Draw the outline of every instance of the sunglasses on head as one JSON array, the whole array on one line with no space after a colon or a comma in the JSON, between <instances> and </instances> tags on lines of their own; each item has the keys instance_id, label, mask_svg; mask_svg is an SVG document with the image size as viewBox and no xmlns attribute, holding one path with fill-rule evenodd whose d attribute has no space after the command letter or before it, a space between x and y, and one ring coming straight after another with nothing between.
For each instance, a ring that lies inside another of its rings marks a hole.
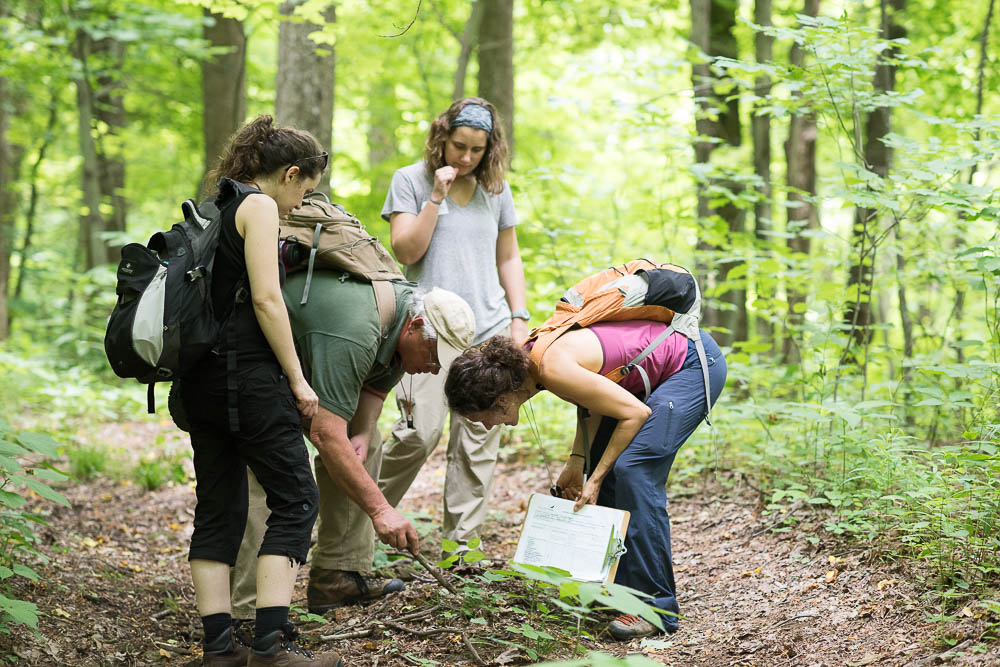
<instances>
[{"instance_id":1,"label":"sunglasses on head","mask_svg":"<svg viewBox=\"0 0 1000 667\"><path fill-rule=\"evenodd\" d=\"M300 159L293 163L295 165L300 165L300 163L313 160L322 160L322 164L319 168L320 171L324 171L328 165L329 157L328 152L324 151L317 155L307 157Z\"/></svg>"}]
</instances>

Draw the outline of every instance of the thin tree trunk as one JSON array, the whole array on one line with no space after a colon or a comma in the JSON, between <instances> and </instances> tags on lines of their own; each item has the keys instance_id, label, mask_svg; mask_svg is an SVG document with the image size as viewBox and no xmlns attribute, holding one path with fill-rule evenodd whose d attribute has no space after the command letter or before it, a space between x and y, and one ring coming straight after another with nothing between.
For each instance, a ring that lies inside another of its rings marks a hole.
<instances>
[{"instance_id":1,"label":"thin tree trunk","mask_svg":"<svg viewBox=\"0 0 1000 667\"><path fill-rule=\"evenodd\" d=\"M29 199L27 212L25 218L25 229L22 243L18 251L19 267L14 292L14 298L19 299L22 293L27 273L27 269L34 232L34 224L36 216L39 194L38 175L48 149L55 137L56 124L58 117L58 101L54 95L50 103L49 116L45 133L38 150L37 156L31 168L29 176Z\"/></svg>"},{"instance_id":2,"label":"thin tree trunk","mask_svg":"<svg viewBox=\"0 0 1000 667\"><path fill-rule=\"evenodd\" d=\"M493 103L502 118L510 155L512 158L515 144L514 137L514 79L513 56L513 0L479 0L484 6L479 29L478 58L479 67L478 84L478 95Z\"/></svg>"},{"instance_id":3,"label":"thin tree trunk","mask_svg":"<svg viewBox=\"0 0 1000 667\"><path fill-rule=\"evenodd\" d=\"M77 94L78 116L78 136L82 161L81 172L82 208L79 226L78 245L82 251L84 272L109 260L99 234L105 227L101 212L101 190L99 161L93 129L95 119L94 102L94 95L90 79L88 64L92 45L89 35L84 30L79 30L76 35L74 45L74 55L81 69L75 81Z\"/></svg>"},{"instance_id":4,"label":"thin tree trunk","mask_svg":"<svg viewBox=\"0 0 1000 667\"><path fill-rule=\"evenodd\" d=\"M849 330L854 347L863 348L870 342L872 322L871 293L874 277L874 263L875 249L873 245L877 233L878 211L860 206L855 213L852 245L857 259L850 269L847 286L850 300L845 310L844 320ZM869 112L867 120L864 154L865 167L882 179L887 178L891 167L892 151L882 140L891 132L891 107L878 107ZM884 39L896 39L905 36L905 30L895 22L895 14L905 8L906 0L881 0L881 34ZM899 50L894 47L887 50L876 66L874 85L876 91L887 92L894 90L896 67L891 61Z\"/></svg>"},{"instance_id":5,"label":"thin tree trunk","mask_svg":"<svg viewBox=\"0 0 1000 667\"><path fill-rule=\"evenodd\" d=\"M97 148L101 200L109 205L103 228L104 232L124 232L126 228L127 203L124 191L126 170L120 133L126 126L127 121L123 101L123 87L119 77L124 63L125 51L123 43L110 37L94 43L94 54L100 54L102 65L96 78L97 86L94 97L94 114L101 130L98 135ZM105 261L116 261L120 258L121 242L102 240L105 250Z\"/></svg>"},{"instance_id":6,"label":"thin tree trunk","mask_svg":"<svg viewBox=\"0 0 1000 667\"><path fill-rule=\"evenodd\" d=\"M15 207L14 195L12 185L16 178L16 150L9 140L8 133L10 125L10 109L13 105L8 92L9 85L5 77L0 77L0 341L8 339L9 333L9 324L8 291L10 272L10 247L14 229ZM0 17L4 14L4 10L0 9Z\"/></svg>"},{"instance_id":7,"label":"thin tree trunk","mask_svg":"<svg viewBox=\"0 0 1000 667\"><path fill-rule=\"evenodd\" d=\"M773 207L772 202L771 167L771 115L758 107L765 104L771 89L771 81L769 76L762 74L755 79L755 96L757 100L752 119L753 150L754 156L754 171L760 182L754 207L754 232L757 252L769 253L770 239L768 233L772 226ZM771 62L773 58L773 38L759 30L755 35L755 58L757 63L764 64ZM772 23L772 13L771 0L755 0L754 13L754 23L763 28L771 27ZM769 321L763 317L756 317L756 333L766 340L772 339L772 328ZM764 291L762 283L757 282L757 293L759 298L769 299L773 297L773 289Z\"/></svg>"},{"instance_id":8,"label":"thin tree trunk","mask_svg":"<svg viewBox=\"0 0 1000 667\"><path fill-rule=\"evenodd\" d=\"M238 20L213 13L206 8L204 14L203 37L214 48L225 47L227 51L202 61L204 169L199 185L206 190L215 186L204 182L208 172L215 166L230 137L242 124L246 115L246 39L242 23Z\"/></svg>"},{"instance_id":9,"label":"thin tree trunk","mask_svg":"<svg viewBox=\"0 0 1000 667\"><path fill-rule=\"evenodd\" d=\"M395 83L389 76L383 76L376 79L371 89L371 99L379 100L379 104L369 105L369 121L367 138L369 171L372 183L371 189L373 204L379 207L389 187L396 160L399 152L394 129L401 123L395 101Z\"/></svg>"},{"instance_id":10,"label":"thin tree trunk","mask_svg":"<svg viewBox=\"0 0 1000 667\"><path fill-rule=\"evenodd\" d=\"M788 202L793 205L786 208L788 238L786 243L794 260L803 264L808 261L811 250L810 236L801 233L818 227L818 215L812 199L816 194L816 151L817 129L815 112L791 115L787 139L785 143L786 181L789 187ZM788 325L783 340L782 363L797 363L801 357L795 341L795 335L803 324L806 296L800 286L806 282L803 277L793 276L786 283L788 311ZM805 49L795 42L790 49L789 60L794 68L803 68L805 60ZM806 16L817 17L819 12L819 0L805 0L803 12Z\"/></svg>"},{"instance_id":11,"label":"thin tree trunk","mask_svg":"<svg viewBox=\"0 0 1000 667\"><path fill-rule=\"evenodd\" d=\"M472 0L469 17L462 33L459 37L460 45L460 52L458 57L454 79L453 100L457 100L465 97L465 83L468 64L480 29L485 8L485 0Z\"/></svg>"},{"instance_id":12,"label":"thin tree trunk","mask_svg":"<svg viewBox=\"0 0 1000 667\"><path fill-rule=\"evenodd\" d=\"M693 64L692 75L697 103L695 151L697 163L707 164L717 144L713 140L720 140L731 146L739 146L741 142L738 96L717 94L716 87L720 82L713 75L707 63ZM709 57L738 58L738 45L733 32L738 1L734 0L691 0L692 44ZM703 321L709 326L722 326L729 332L718 337L721 344L747 339L746 277L733 278L736 286L724 286L730 275L742 262L736 261L717 264L714 276L709 277L708 267L701 260L698 273L709 282L708 289L721 292L716 297L724 306L718 309L707 307ZM709 186L727 188L736 195L743 186L725 179L713 179L708 183L698 183L698 216L702 227L715 228L717 219L723 221L726 240L741 235L745 232L745 213L733 205L712 206L707 193ZM723 244L705 237L720 236L717 228L714 233L700 235L698 246L703 256Z\"/></svg>"},{"instance_id":13,"label":"thin tree trunk","mask_svg":"<svg viewBox=\"0 0 1000 667\"><path fill-rule=\"evenodd\" d=\"M987 11L982 31L980 35L979 62L977 70L977 92L976 115L981 115L983 106L985 71L988 53L988 38L994 12L995 0L989 0ZM954 310L954 322L960 324L963 318L966 293L964 286L960 284L956 287L957 291ZM967 183L972 186L978 168L978 162L970 168ZM964 346L956 344L957 360L959 364L964 363ZM955 326L956 343L960 343L963 339L961 326ZM979 143L982 131L977 127L974 132L975 144ZM960 236L955 239L953 247L957 248L964 243L964 239Z\"/></svg>"},{"instance_id":14,"label":"thin tree trunk","mask_svg":"<svg viewBox=\"0 0 1000 667\"><path fill-rule=\"evenodd\" d=\"M332 46L318 44L310 39L309 35L321 28L309 22L297 22L286 19L281 22L279 30L278 61L276 81L275 116L279 124L310 131L327 151L332 151L335 72L335 54ZM291 17L296 7L303 4L303 0L290 0L281 5L282 16ZM323 12L323 18L328 23L334 23L336 19L334 3L330 3ZM329 170L317 190L329 193Z\"/></svg>"}]
</instances>

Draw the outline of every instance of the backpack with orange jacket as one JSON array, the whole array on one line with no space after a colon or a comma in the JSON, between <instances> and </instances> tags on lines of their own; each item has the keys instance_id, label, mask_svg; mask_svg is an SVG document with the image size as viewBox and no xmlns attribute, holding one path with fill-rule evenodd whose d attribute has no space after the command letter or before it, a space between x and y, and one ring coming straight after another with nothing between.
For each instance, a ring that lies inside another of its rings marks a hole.
<instances>
[{"instance_id":1,"label":"backpack with orange jacket","mask_svg":"<svg viewBox=\"0 0 1000 667\"><path fill-rule=\"evenodd\" d=\"M624 365L605 374L610 379L618 383L634 370L641 374L645 390L645 399L650 395L651 387L647 373L639 364L675 331L694 342L703 371L706 401L706 421L712 408L708 367L699 328L701 313L701 294L694 276L687 270L675 265L637 259L622 265L614 266L586 278L567 290L557 303L553 315L540 326L532 329L527 340L535 341L530 353L531 360L538 366L548 346L572 328L582 328L598 322L640 320L660 321L670 325L637 356Z\"/></svg>"}]
</instances>

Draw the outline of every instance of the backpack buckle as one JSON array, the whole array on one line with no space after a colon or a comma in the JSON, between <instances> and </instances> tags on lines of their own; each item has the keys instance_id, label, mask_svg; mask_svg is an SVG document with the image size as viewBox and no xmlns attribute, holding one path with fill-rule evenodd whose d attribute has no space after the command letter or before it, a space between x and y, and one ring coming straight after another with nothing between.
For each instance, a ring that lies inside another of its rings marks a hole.
<instances>
[{"instance_id":1,"label":"backpack buckle","mask_svg":"<svg viewBox=\"0 0 1000 667\"><path fill-rule=\"evenodd\" d=\"M204 278L206 274L205 267L203 266L198 266L186 272L185 277L188 282L193 282L200 279Z\"/></svg>"}]
</instances>

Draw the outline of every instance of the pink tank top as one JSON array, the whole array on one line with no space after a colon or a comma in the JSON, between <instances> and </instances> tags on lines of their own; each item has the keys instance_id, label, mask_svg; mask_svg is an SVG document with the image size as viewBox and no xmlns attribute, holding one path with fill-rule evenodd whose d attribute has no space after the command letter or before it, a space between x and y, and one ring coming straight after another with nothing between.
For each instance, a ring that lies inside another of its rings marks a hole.
<instances>
[{"instance_id":1,"label":"pink tank top","mask_svg":"<svg viewBox=\"0 0 1000 667\"><path fill-rule=\"evenodd\" d=\"M603 350L604 360L600 373L603 375L629 362L641 353L668 325L664 323L645 320L636 320L623 322L605 322L592 324L587 328L597 336ZM687 355L688 341L684 335L675 332L664 341L639 364L648 373L651 389L656 387L681 368ZM641 375L638 370L633 370L619 384L632 393L642 395L645 390Z\"/></svg>"}]
</instances>

